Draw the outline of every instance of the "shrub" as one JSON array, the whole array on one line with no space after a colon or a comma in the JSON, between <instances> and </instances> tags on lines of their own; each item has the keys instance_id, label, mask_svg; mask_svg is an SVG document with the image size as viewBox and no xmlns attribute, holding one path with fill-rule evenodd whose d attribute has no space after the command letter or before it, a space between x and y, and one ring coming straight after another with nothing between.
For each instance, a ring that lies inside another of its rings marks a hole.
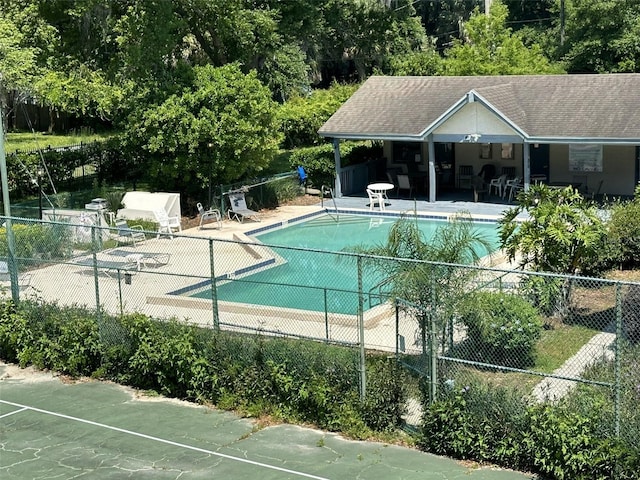
<instances>
[{"instance_id":1,"label":"shrub","mask_svg":"<svg viewBox=\"0 0 640 480\"><path fill-rule=\"evenodd\" d=\"M607 244L609 249L604 256L611 259L611 266L618 265L623 268L628 269L637 267L640 263L640 188L637 188L633 199L629 201L618 201L612 205L610 218L607 223L608 234L607 237Z\"/></svg>"},{"instance_id":2,"label":"shrub","mask_svg":"<svg viewBox=\"0 0 640 480\"><path fill-rule=\"evenodd\" d=\"M367 394L362 406L362 416L365 424L370 428L377 431L393 430L402 423L402 416L405 412L405 407L407 398L406 383L406 370L400 367L395 360L384 356L373 356L368 358L367 367L367 374L370 379L367 383Z\"/></svg>"},{"instance_id":3,"label":"shrub","mask_svg":"<svg viewBox=\"0 0 640 480\"><path fill-rule=\"evenodd\" d=\"M636 344L640 344L640 285L630 285L629 289L624 298L622 306L623 326L624 332L631 343Z\"/></svg>"},{"instance_id":4,"label":"shrub","mask_svg":"<svg viewBox=\"0 0 640 480\"><path fill-rule=\"evenodd\" d=\"M441 398L431 405L425 405L422 425L420 430L419 445L425 450L433 453L449 455L459 458L493 462L516 469L526 467L527 460L523 457L523 451L520 441L520 433L526 425L525 404L520 393L507 388L489 387L474 382L460 385L454 380L449 380L441 389Z\"/></svg>"},{"instance_id":5,"label":"shrub","mask_svg":"<svg viewBox=\"0 0 640 480\"><path fill-rule=\"evenodd\" d=\"M526 300L511 294L488 292L476 292L468 297L463 303L459 312L462 320L466 327L471 350L476 356L475 360L513 367L524 367L534 363L535 344L541 334L542 324L537 310Z\"/></svg>"},{"instance_id":6,"label":"shrub","mask_svg":"<svg viewBox=\"0 0 640 480\"><path fill-rule=\"evenodd\" d=\"M325 140L317 134L318 130L329 118L353 93L358 87L334 84L328 90L316 90L307 98L300 97L291 99L280 107L279 116L282 130L284 134L284 148L291 148L304 147L322 144Z\"/></svg>"},{"instance_id":7,"label":"shrub","mask_svg":"<svg viewBox=\"0 0 640 480\"><path fill-rule=\"evenodd\" d=\"M498 387L490 387L473 384L461 387L450 381L439 400L425 407L418 444L421 448L432 453L448 455L458 458L495 463L504 466L539 473L550 479L584 479L637 478L638 452L631 447L597 431L598 409L583 413L568 410L565 406L544 404L528 405L517 390Z\"/></svg>"},{"instance_id":8,"label":"shrub","mask_svg":"<svg viewBox=\"0 0 640 480\"><path fill-rule=\"evenodd\" d=\"M289 158L291 168L294 169L301 164L304 168L309 178L309 182L319 189L323 185L333 187L335 175L335 163L333 145L326 143L325 144L313 147L301 148L292 152ZM379 146L360 142L345 142L340 147L343 166L360 163L370 158L379 158L382 154Z\"/></svg>"},{"instance_id":9,"label":"shrub","mask_svg":"<svg viewBox=\"0 0 640 480\"><path fill-rule=\"evenodd\" d=\"M16 249L15 254L19 259L30 259L34 258L51 259L61 259L68 258L71 253L71 230L64 225L54 224L17 224L13 223L13 229ZM0 256L4 257L8 257L8 243L6 237L6 227L0 228Z\"/></svg>"}]
</instances>

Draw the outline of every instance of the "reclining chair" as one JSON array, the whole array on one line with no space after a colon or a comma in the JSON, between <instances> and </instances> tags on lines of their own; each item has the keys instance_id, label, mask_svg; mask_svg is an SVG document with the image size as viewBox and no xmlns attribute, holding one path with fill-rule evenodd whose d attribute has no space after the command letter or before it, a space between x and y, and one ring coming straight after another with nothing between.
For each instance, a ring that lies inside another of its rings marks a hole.
<instances>
[{"instance_id":1,"label":"reclining chair","mask_svg":"<svg viewBox=\"0 0 640 480\"><path fill-rule=\"evenodd\" d=\"M245 218L249 218L260 222L260 214L257 212L248 208L246 202L244 191L239 191L233 191L228 193L229 201L230 205L227 213L230 220L235 219L242 224Z\"/></svg>"},{"instance_id":2,"label":"reclining chair","mask_svg":"<svg viewBox=\"0 0 640 480\"><path fill-rule=\"evenodd\" d=\"M219 229L222 227L221 220L221 215L219 209L211 209L205 210L202 203L198 202L197 207L199 214L200 218L199 227L201 230L203 227L203 223L210 220L216 221Z\"/></svg>"}]
</instances>

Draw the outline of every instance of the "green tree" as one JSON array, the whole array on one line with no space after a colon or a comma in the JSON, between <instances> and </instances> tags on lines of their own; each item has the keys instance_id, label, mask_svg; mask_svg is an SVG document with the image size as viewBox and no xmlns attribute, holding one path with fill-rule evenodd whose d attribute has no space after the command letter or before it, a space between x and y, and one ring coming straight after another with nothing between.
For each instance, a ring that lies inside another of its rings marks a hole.
<instances>
[{"instance_id":1,"label":"green tree","mask_svg":"<svg viewBox=\"0 0 640 480\"><path fill-rule=\"evenodd\" d=\"M477 7L470 19L464 26L464 40L455 40L453 46L445 52L445 58L442 65L441 74L470 76L475 75L511 75L534 74L548 74L563 73L563 69L559 65L551 63L540 47L534 44L528 47L523 42L511 29L506 27L507 9L503 4L497 2L492 5L490 15L481 14Z\"/></svg>"},{"instance_id":2,"label":"green tree","mask_svg":"<svg viewBox=\"0 0 640 480\"><path fill-rule=\"evenodd\" d=\"M568 72L593 73L640 72L640 3L636 0L567 0L566 39L563 47L559 49L558 54L566 63Z\"/></svg>"},{"instance_id":3,"label":"green tree","mask_svg":"<svg viewBox=\"0 0 640 480\"><path fill-rule=\"evenodd\" d=\"M511 261L518 259L520 266L535 271L574 275L582 271L585 262L593 255L605 233L604 223L598 215L597 207L585 201L578 191L570 187L563 189L556 189L543 185L531 186L528 192L521 192L518 198L518 205L506 211L499 223L500 238L502 246ZM517 219L522 214L526 214L528 218L520 223Z\"/></svg>"},{"instance_id":4,"label":"green tree","mask_svg":"<svg viewBox=\"0 0 640 480\"><path fill-rule=\"evenodd\" d=\"M245 76L235 63L223 67L215 68L211 66L194 67L192 84L185 85L179 93L172 95L160 104L139 111L137 119L130 125L130 136L154 157L149 173L159 185L170 185L182 187L189 191L207 186L212 179L217 183L229 182L245 175L257 174L268 165L276 153L281 138L277 129L277 106L271 99L270 91L256 78L255 71Z\"/></svg>"},{"instance_id":5,"label":"green tree","mask_svg":"<svg viewBox=\"0 0 640 480\"><path fill-rule=\"evenodd\" d=\"M598 215L597 207L585 201L578 191L570 187L563 189L554 189L544 185L533 186L526 192L521 192L518 197L518 205L506 211L499 223L500 244L511 262L517 260L522 269L568 275L574 275L582 273L589 268L588 264L602 246L606 233L605 224ZM524 286L539 307L548 314L557 311L566 315L571 301L571 280L536 276L524 278ZM517 218L522 214L526 214L527 219L521 222Z\"/></svg>"},{"instance_id":6,"label":"green tree","mask_svg":"<svg viewBox=\"0 0 640 480\"><path fill-rule=\"evenodd\" d=\"M35 49L23 45L24 37L13 22L5 18L0 17L0 106L3 112L2 125L6 131L9 116L19 100L19 94L28 92L28 88L36 74L37 69L35 60L36 54Z\"/></svg>"}]
</instances>

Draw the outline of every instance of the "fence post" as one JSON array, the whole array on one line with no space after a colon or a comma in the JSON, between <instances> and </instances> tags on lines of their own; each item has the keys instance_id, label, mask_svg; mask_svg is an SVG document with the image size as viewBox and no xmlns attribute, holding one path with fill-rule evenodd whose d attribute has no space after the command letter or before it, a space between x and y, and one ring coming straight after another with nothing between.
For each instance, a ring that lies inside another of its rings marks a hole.
<instances>
[{"instance_id":1,"label":"fence post","mask_svg":"<svg viewBox=\"0 0 640 480\"><path fill-rule=\"evenodd\" d=\"M99 285L99 276L97 258L97 229L96 225L91 225L92 239L92 258L94 278L94 282L96 305L96 309L98 321L101 319Z\"/></svg>"},{"instance_id":2,"label":"fence post","mask_svg":"<svg viewBox=\"0 0 640 480\"><path fill-rule=\"evenodd\" d=\"M431 405L436 399L437 375L437 350L436 327L436 316L435 312L436 304L436 293L435 276L433 273L433 266L432 268L432 273L430 277L431 285L431 295L429 319L429 338L430 360L430 379L429 400Z\"/></svg>"},{"instance_id":3,"label":"fence post","mask_svg":"<svg viewBox=\"0 0 640 480\"><path fill-rule=\"evenodd\" d=\"M325 336L326 342L329 342L329 327L328 312L327 293L327 289L325 288L323 289L324 295L324 305L325 327Z\"/></svg>"},{"instance_id":4,"label":"fence post","mask_svg":"<svg viewBox=\"0 0 640 480\"><path fill-rule=\"evenodd\" d=\"M8 183L8 177L4 144L5 140L2 119L3 121L3 111L0 107L0 181L2 188L2 198L5 220L8 253L7 257L8 263L7 267L9 272L11 287L12 298L15 304L19 304L19 284L17 270L15 250L15 239L12 224Z\"/></svg>"},{"instance_id":5,"label":"fence post","mask_svg":"<svg viewBox=\"0 0 640 480\"><path fill-rule=\"evenodd\" d=\"M217 297L217 289L214 266L213 239L209 239L210 270L211 282L212 313L213 315L213 327L215 332L218 332L220 327L219 322L218 300Z\"/></svg>"},{"instance_id":6,"label":"fence post","mask_svg":"<svg viewBox=\"0 0 640 480\"><path fill-rule=\"evenodd\" d=\"M366 391L365 350L364 325L363 304L364 304L363 293L362 268L362 258L359 254L357 258L358 296L358 315L360 354L360 394L361 400L364 400L366 396Z\"/></svg>"},{"instance_id":7,"label":"fence post","mask_svg":"<svg viewBox=\"0 0 640 480\"><path fill-rule=\"evenodd\" d=\"M620 433L621 385L621 360L622 350L621 346L622 336L622 300L621 285L619 282L616 286L616 329L614 374L615 378L614 387L614 408L615 434L619 439Z\"/></svg>"}]
</instances>

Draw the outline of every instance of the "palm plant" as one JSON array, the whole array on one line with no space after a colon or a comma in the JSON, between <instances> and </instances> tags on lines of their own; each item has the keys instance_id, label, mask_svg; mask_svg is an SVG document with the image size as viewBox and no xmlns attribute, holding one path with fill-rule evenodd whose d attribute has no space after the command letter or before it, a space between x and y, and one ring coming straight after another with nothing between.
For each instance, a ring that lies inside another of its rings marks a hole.
<instances>
[{"instance_id":1,"label":"palm plant","mask_svg":"<svg viewBox=\"0 0 640 480\"><path fill-rule=\"evenodd\" d=\"M481 258L490 253L492 248L491 243L476 230L468 213L460 213L437 229L431 240L427 241L414 218L402 217L394 223L384 244L355 248L358 253L367 254L363 259L363 268L378 272L384 279L382 283L388 287L388 295L402 308L415 314L419 326L423 353L426 353L428 325L435 325L441 335L441 347L443 352L452 339L453 321L456 305L464 294L470 281L477 273L477 269L461 267L463 265L477 264Z\"/></svg>"}]
</instances>

